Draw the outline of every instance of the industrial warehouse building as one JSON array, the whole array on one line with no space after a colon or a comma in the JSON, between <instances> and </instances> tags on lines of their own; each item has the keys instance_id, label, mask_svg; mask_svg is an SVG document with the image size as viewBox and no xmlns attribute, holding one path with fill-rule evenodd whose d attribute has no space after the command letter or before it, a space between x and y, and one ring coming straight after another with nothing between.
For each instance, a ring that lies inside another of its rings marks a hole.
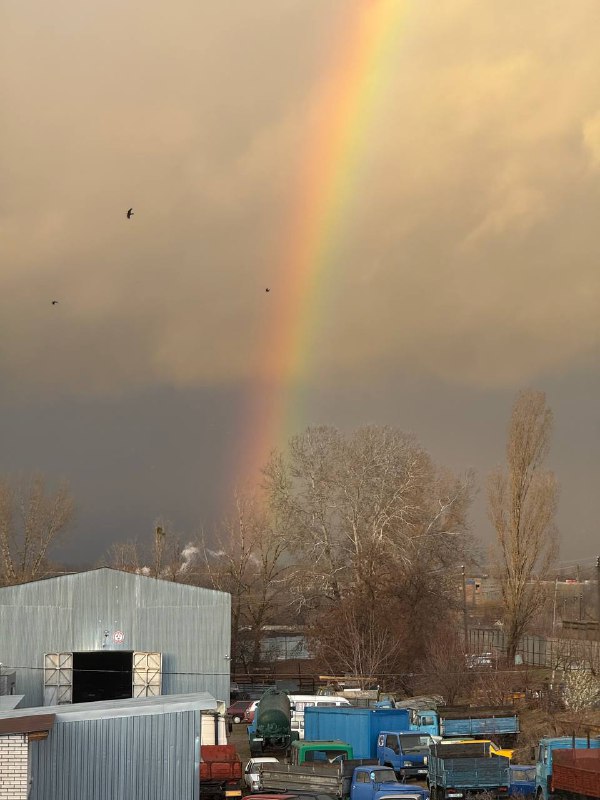
<instances>
[{"instance_id":1,"label":"industrial warehouse building","mask_svg":"<svg viewBox=\"0 0 600 800\"><path fill-rule=\"evenodd\" d=\"M199 796L199 745L204 718L217 714L217 703L207 692L187 695L99 702L0 712L0 795L16 800L184 800L197 800ZM1 786L6 787L6 795L2 794Z\"/></svg>"},{"instance_id":2,"label":"industrial warehouse building","mask_svg":"<svg viewBox=\"0 0 600 800\"><path fill-rule=\"evenodd\" d=\"M105 568L0 588L0 664L16 673L16 692L24 697L20 708L208 691L217 700L229 700L230 594Z\"/></svg>"}]
</instances>

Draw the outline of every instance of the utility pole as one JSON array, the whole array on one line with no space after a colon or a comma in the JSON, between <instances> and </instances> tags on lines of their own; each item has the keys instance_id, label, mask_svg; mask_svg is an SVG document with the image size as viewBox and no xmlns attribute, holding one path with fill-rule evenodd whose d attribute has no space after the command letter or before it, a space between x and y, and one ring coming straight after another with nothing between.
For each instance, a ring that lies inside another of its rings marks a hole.
<instances>
[{"instance_id":1,"label":"utility pole","mask_svg":"<svg viewBox=\"0 0 600 800\"><path fill-rule=\"evenodd\" d=\"M468 638L468 630L467 607L466 577L465 568L464 563L461 568L462 578L463 606L463 618L464 634L465 652L469 652L470 648Z\"/></svg>"}]
</instances>

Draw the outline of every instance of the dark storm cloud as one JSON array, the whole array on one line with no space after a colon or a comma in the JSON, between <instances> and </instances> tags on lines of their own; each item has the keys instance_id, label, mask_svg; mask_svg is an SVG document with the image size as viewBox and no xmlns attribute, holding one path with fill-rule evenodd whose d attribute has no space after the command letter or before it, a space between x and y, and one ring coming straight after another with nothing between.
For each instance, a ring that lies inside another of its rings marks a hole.
<instances>
[{"instance_id":1,"label":"dark storm cloud","mask_svg":"<svg viewBox=\"0 0 600 800\"><path fill-rule=\"evenodd\" d=\"M180 2L168 10L158 2L92 3L28 1L5 8L0 143L3 195L0 222L3 237L4 289L0 301L4 334L0 367L15 391L119 392L138 386L223 384L246 378L265 315L261 287L282 280L273 258L311 129L313 91L337 47L336 30L347 2L275 0L223 3ZM600 21L596 2L484 4L462 1L412 4L399 36L384 103L371 124L339 266L335 293L324 309L327 337L321 349L324 361L356 373L371 364L401 363L413 370L476 386L503 385L589 363L598 341L598 249L594 221L600 186L600 70L596 69ZM127 223L123 212L133 204L137 215ZM61 302L51 317L48 301L56 296Z\"/></svg>"},{"instance_id":2,"label":"dark storm cloud","mask_svg":"<svg viewBox=\"0 0 600 800\"><path fill-rule=\"evenodd\" d=\"M276 301L278 283L286 281L275 258L316 123L314 92L334 59L350 0L179 0L171 5L156 1L3 0L0 36L0 228L2 268L0 366L4 471L35 467L70 478L80 503L78 539L99 555L107 540L141 534L161 512L190 529L218 512L217 491L243 411L243 399L265 323L265 285ZM591 546L592 494L599 478L596 452L599 319L600 93L598 0L483 3L478 0L418 1L408 5L380 105L369 124L338 253L320 297L323 312L315 330L306 421L351 425L384 421L414 430L437 457L454 467L475 465L482 475L499 459L511 399L521 384L546 388L558 422L552 460L562 484L561 524L581 550Z\"/></svg>"}]
</instances>

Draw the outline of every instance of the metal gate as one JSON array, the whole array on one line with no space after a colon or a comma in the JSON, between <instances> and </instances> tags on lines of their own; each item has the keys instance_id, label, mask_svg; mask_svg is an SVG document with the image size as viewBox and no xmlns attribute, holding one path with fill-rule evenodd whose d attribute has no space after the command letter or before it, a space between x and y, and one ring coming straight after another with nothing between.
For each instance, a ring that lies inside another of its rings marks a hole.
<instances>
[{"instance_id":1,"label":"metal gate","mask_svg":"<svg viewBox=\"0 0 600 800\"><path fill-rule=\"evenodd\" d=\"M162 688L162 654L154 652L133 652L133 677L132 696L135 698L160 696Z\"/></svg>"},{"instance_id":2,"label":"metal gate","mask_svg":"<svg viewBox=\"0 0 600 800\"><path fill-rule=\"evenodd\" d=\"M44 705L55 705L68 704L72 703L73 663L73 655L70 651L69 653L48 653L44 655L44 668L43 672L44 682Z\"/></svg>"}]
</instances>

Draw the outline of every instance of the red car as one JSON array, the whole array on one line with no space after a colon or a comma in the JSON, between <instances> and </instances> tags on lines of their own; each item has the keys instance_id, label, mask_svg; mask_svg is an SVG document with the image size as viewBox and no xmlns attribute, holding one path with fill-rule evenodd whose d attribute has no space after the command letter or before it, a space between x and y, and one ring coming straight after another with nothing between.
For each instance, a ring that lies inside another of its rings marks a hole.
<instances>
[{"instance_id":1,"label":"red car","mask_svg":"<svg viewBox=\"0 0 600 800\"><path fill-rule=\"evenodd\" d=\"M250 702L244 714L244 722L251 724L254 720L254 716L259 700L254 701Z\"/></svg>"},{"instance_id":2,"label":"red car","mask_svg":"<svg viewBox=\"0 0 600 800\"><path fill-rule=\"evenodd\" d=\"M233 723L238 724L242 722L246 722L245 713L253 701L247 700L241 700L235 702L229 706L226 713L228 717Z\"/></svg>"}]
</instances>

